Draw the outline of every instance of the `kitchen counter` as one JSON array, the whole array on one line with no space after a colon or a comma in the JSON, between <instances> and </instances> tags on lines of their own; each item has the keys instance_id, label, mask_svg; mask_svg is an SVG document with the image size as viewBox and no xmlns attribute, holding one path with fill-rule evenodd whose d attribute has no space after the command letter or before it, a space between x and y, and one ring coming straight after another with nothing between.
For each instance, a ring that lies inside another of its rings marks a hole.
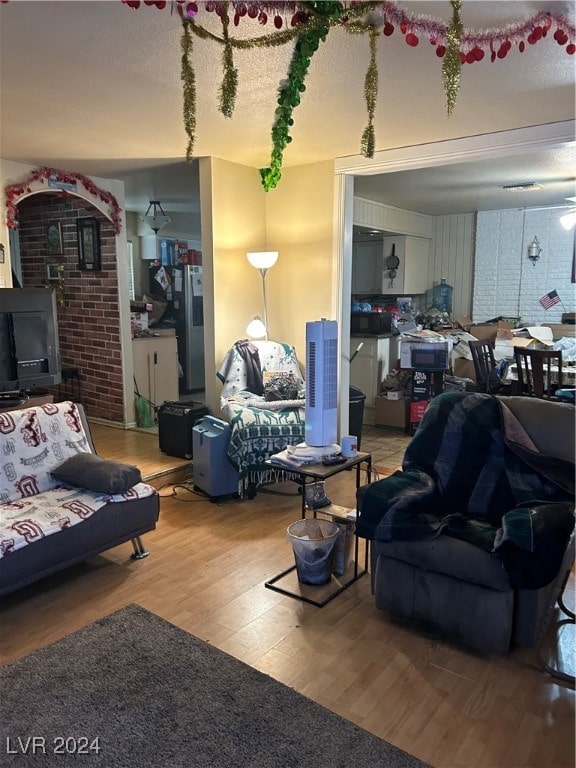
<instances>
[{"instance_id":1,"label":"kitchen counter","mask_svg":"<svg viewBox=\"0 0 576 768\"><path fill-rule=\"evenodd\" d=\"M364 424L374 424L374 416L375 398L380 392L382 382L391 371L397 366L398 358L398 335L393 333L378 335L359 334L351 335L351 356L354 354L350 367L350 384L362 391L365 395ZM359 341L363 343L361 349L355 354Z\"/></svg>"},{"instance_id":2,"label":"kitchen counter","mask_svg":"<svg viewBox=\"0 0 576 768\"><path fill-rule=\"evenodd\" d=\"M363 334L361 333L351 334L349 338L372 339L385 339L394 337L399 334L392 332L381 334L371 334L367 333Z\"/></svg>"}]
</instances>

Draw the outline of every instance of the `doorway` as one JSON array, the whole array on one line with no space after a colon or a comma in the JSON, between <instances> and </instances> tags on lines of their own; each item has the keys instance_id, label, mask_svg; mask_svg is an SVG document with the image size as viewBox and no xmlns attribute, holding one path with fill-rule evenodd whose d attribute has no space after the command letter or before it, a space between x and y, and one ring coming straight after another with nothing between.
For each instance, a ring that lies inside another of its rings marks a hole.
<instances>
[{"instance_id":1,"label":"doorway","mask_svg":"<svg viewBox=\"0 0 576 768\"><path fill-rule=\"evenodd\" d=\"M496 159L521 154L525 152L575 146L575 120L519 129L379 152L371 160L358 155L337 160L335 164L336 176L334 218L338 234L335 239L334 270L336 277L336 314L341 329L350 327L351 269L354 214L355 178L423 168L432 168L477 160ZM351 352L349 335L342 332L340 355L340 402L346 402L349 389L349 364ZM348 430L348 414L346 408L341 408L341 433L346 434Z\"/></svg>"}]
</instances>

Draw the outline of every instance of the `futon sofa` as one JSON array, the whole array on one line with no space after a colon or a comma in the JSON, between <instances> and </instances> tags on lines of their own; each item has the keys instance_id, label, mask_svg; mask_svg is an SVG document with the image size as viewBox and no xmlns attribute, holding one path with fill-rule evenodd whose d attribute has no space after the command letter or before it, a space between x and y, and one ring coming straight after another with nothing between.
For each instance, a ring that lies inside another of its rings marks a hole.
<instances>
[{"instance_id":1,"label":"futon sofa","mask_svg":"<svg viewBox=\"0 0 576 768\"><path fill-rule=\"evenodd\" d=\"M136 467L119 462L104 460L96 454L82 405L68 401L8 411L0 411L0 595L4 595L128 540L132 540L135 559L148 555L139 536L155 528L159 513L159 496L154 488L142 482L140 472Z\"/></svg>"},{"instance_id":2,"label":"futon sofa","mask_svg":"<svg viewBox=\"0 0 576 768\"><path fill-rule=\"evenodd\" d=\"M357 533L371 541L371 579L377 607L394 617L485 654L504 654L515 644L530 647L538 646L574 560L574 406L527 397L496 397L482 393L445 392L433 399L406 451L401 471L359 490Z\"/></svg>"}]
</instances>

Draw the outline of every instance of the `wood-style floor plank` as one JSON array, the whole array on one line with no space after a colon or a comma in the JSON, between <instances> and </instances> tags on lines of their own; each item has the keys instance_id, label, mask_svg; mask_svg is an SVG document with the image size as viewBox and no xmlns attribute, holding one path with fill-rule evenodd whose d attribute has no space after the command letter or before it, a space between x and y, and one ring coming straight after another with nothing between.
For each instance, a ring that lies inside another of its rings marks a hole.
<instances>
[{"instance_id":1,"label":"wood-style floor plank","mask_svg":"<svg viewBox=\"0 0 576 768\"><path fill-rule=\"evenodd\" d=\"M393 622L375 607L367 575L321 609L265 588L264 582L294 561L286 527L300 516L300 498L293 483L278 486L286 495L260 492L252 501L227 498L213 504L184 485L172 496L172 486L163 488L158 529L144 537L151 557L138 562L130 560L130 545L123 545L1 600L1 663L8 663L132 602L140 605L292 687L353 722L439 768L568 768L574 766L574 691L556 683L538 669L528 649L516 649L505 658L483 658ZM139 465L145 476L176 470L190 474L190 463L159 454L156 436L93 425L93 434L99 454ZM328 481L328 494L334 502L354 506L354 472L343 472ZM563 627L562 661L574 665L574 627ZM575 579L571 579L567 600L573 602Z\"/></svg>"}]
</instances>

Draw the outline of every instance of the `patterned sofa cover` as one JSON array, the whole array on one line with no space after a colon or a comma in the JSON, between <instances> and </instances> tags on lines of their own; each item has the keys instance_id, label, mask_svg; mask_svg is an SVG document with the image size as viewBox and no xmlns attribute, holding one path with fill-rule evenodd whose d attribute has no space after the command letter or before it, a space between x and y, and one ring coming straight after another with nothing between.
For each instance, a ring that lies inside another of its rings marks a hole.
<instances>
[{"instance_id":1,"label":"patterned sofa cover","mask_svg":"<svg viewBox=\"0 0 576 768\"><path fill-rule=\"evenodd\" d=\"M126 541L133 540L135 558L145 557L147 553L138 537L155 528L159 513L159 498L156 489L139 481L121 493L86 490L93 483L119 487L140 479L138 468L116 462L106 462L97 457L82 406L68 401L0 413L0 595L7 594L44 577ZM76 485L56 479L52 473L59 467L75 465L79 456L81 464L91 462ZM89 453L95 457L86 459Z\"/></svg>"},{"instance_id":2,"label":"patterned sofa cover","mask_svg":"<svg viewBox=\"0 0 576 768\"><path fill-rule=\"evenodd\" d=\"M290 374L302 396L297 399L269 401L249 389L250 381L249 363L241 353L242 345L248 342L237 342L228 352L217 374L223 385L220 400L220 405L223 416L231 425L231 436L227 454L232 465L238 470L240 479L244 486L254 489L266 483L291 478L291 473L270 468L265 462L270 456L283 450L289 445L295 445L304 441L305 419L304 382L294 347L288 344L274 341L255 341L249 343L256 348L262 377L278 373Z\"/></svg>"}]
</instances>

